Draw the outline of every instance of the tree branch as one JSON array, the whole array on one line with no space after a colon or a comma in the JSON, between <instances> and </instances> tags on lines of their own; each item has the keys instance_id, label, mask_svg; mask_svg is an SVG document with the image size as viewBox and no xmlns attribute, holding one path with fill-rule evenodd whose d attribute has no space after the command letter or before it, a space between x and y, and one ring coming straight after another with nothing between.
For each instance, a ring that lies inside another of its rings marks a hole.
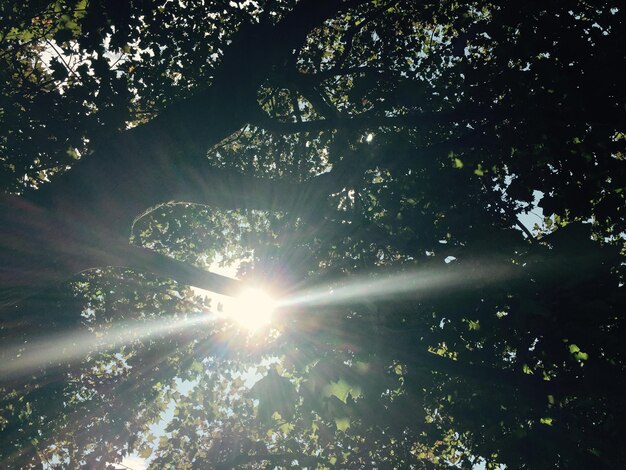
<instances>
[{"instance_id":1,"label":"tree branch","mask_svg":"<svg viewBox=\"0 0 626 470\"><path fill-rule=\"evenodd\" d=\"M241 281L214 273L177 260L140 246L128 245L119 251L125 258L119 266L125 267L142 272L148 272L166 278L172 279L183 285L196 287L220 294L231 296L235 296L241 288Z\"/></svg>"},{"instance_id":2,"label":"tree branch","mask_svg":"<svg viewBox=\"0 0 626 470\"><path fill-rule=\"evenodd\" d=\"M83 158L70 171L57 177L50 183L20 199L9 196L0 198L0 223L7 228L0 238L0 299L2 305L13 304L16 299L50 283L59 282L78 272L93 266L120 265L129 253L122 248L127 242L133 220L147 208L172 199L188 200L228 207L258 206L261 200L266 209L277 207L287 201L290 211L312 205L307 196L322 194L311 185L295 188L286 182L262 181L219 171L207 165L206 150L243 127L247 119L257 113L256 90L276 66L282 64L299 50L310 30L332 15L364 2L332 0L321 3L316 0L303 0L278 24L245 24L234 37L214 75L213 85L189 99L173 105L148 123L111 137L101 143L94 154ZM199 272L186 270L156 256L139 256L135 250L132 254L139 265L167 271L188 281ZM269 54L256 54L252 60L248 51L263 47ZM298 190L302 196L292 197Z\"/></svg>"}]
</instances>

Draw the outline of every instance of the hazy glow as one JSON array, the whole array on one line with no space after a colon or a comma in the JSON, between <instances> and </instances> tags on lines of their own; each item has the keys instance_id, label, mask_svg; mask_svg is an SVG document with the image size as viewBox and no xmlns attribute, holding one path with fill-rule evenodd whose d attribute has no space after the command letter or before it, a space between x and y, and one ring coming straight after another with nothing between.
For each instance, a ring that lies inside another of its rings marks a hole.
<instances>
[{"instance_id":1,"label":"hazy glow","mask_svg":"<svg viewBox=\"0 0 626 470\"><path fill-rule=\"evenodd\" d=\"M271 323L276 303L267 293L260 289L247 289L231 301L227 307L226 313L234 319L240 324L251 331L255 331Z\"/></svg>"}]
</instances>

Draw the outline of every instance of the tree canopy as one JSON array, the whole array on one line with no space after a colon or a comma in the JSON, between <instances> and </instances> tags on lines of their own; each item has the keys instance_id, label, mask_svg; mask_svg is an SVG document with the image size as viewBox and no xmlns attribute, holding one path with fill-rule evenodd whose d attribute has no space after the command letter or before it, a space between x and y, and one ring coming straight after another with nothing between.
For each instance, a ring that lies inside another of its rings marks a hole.
<instances>
[{"instance_id":1,"label":"tree canopy","mask_svg":"<svg viewBox=\"0 0 626 470\"><path fill-rule=\"evenodd\" d=\"M113 468L129 454L141 456L153 468L623 468L626 463L621 424L626 417L625 324L626 92L624 86L626 30L624 5L614 0L497 1L329 0L131 0L123 2L79 0L0 1L0 465L10 468ZM218 303L197 289L233 296L245 285L264 286L277 300L274 323L252 335L232 322ZM215 265L238 266L237 281L210 271Z\"/></svg>"}]
</instances>

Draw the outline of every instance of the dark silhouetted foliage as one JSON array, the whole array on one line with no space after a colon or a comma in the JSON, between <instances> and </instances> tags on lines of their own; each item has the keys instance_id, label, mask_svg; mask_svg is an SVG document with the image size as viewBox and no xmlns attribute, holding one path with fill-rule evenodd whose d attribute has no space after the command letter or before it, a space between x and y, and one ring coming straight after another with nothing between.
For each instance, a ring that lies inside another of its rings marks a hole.
<instances>
[{"instance_id":1,"label":"dark silhouetted foliage","mask_svg":"<svg viewBox=\"0 0 626 470\"><path fill-rule=\"evenodd\" d=\"M0 465L9 468L112 468L131 452L150 460L151 468L473 468L624 468L626 461L621 425L626 417L624 249L626 176L625 10L619 1L471 1L355 0L149 1L30 0L0 3L0 357ZM232 294L240 283L207 272L214 263L238 264L241 283L261 282L285 301L267 335L248 335L218 315L219 307L191 287Z\"/></svg>"}]
</instances>

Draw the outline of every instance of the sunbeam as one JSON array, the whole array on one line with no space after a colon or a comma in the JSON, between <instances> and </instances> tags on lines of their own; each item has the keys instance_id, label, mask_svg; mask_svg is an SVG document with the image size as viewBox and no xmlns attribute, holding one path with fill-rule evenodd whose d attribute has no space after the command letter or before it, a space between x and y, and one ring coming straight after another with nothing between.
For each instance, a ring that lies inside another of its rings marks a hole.
<instances>
[{"instance_id":1,"label":"sunbeam","mask_svg":"<svg viewBox=\"0 0 626 470\"><path fill-rule=\"evenodd\" d=\"M109 350L135 341L148 339L163 333L175 333L214 320L212 316L204 314L195 314L184 318L171 318L156 320L149 322L127 322L121 323L103 332L86 331L82 330L65 333L6 348L0 351L0 356L3 360L0 364L0 376L5 379L29 375L37 369L44 366L74 362L82 359L90 354Z\"/></svg>"},{"instance_id":2,"label":"sunbeam","mask_svg":"<svg viewBox=\"0 0 626 470\"><path fill-rule=\"evenodd\" d=\"M480 284L486 284L503 281L511 278L513 273L512 266L481 264L476 263L461 267L444 267L440 268L415 270L382 276L357 276L345 282L338 281L333 284L327 284L299 291L278 301L276 307L340 305L361 300L383 300L409 294L426 295L445 288L450 288Z\"/></svg>"},{"instance_id":3,"label":"sunbeam","mask_svg":"<svg viewBox=\"0 0 626 470\"><path fill-rule=\"evenodd\" d=\"M358 276L344 282L338 281L300 291L276 301L261 289L247 289L234 298L225 299L223 312L212 315L197 314L183 318L169 318L146 322L121 323L103 332L75 331L4 348L0 353L3 360L0 364L0 376L7 378L27 375L43 366L77 361L91 353L109 350L142 339L147 339L163 333L175 333L207 322L228 319L234 320L253 333L271 323L275 309L298 306L328 306L345 304L364 300L369 301L382 300L410 295L430 295L443 289L485 285L512 279L512 266L476 264L464 266L416 270L383 276Z\"/></svg>"}]
</instances>

